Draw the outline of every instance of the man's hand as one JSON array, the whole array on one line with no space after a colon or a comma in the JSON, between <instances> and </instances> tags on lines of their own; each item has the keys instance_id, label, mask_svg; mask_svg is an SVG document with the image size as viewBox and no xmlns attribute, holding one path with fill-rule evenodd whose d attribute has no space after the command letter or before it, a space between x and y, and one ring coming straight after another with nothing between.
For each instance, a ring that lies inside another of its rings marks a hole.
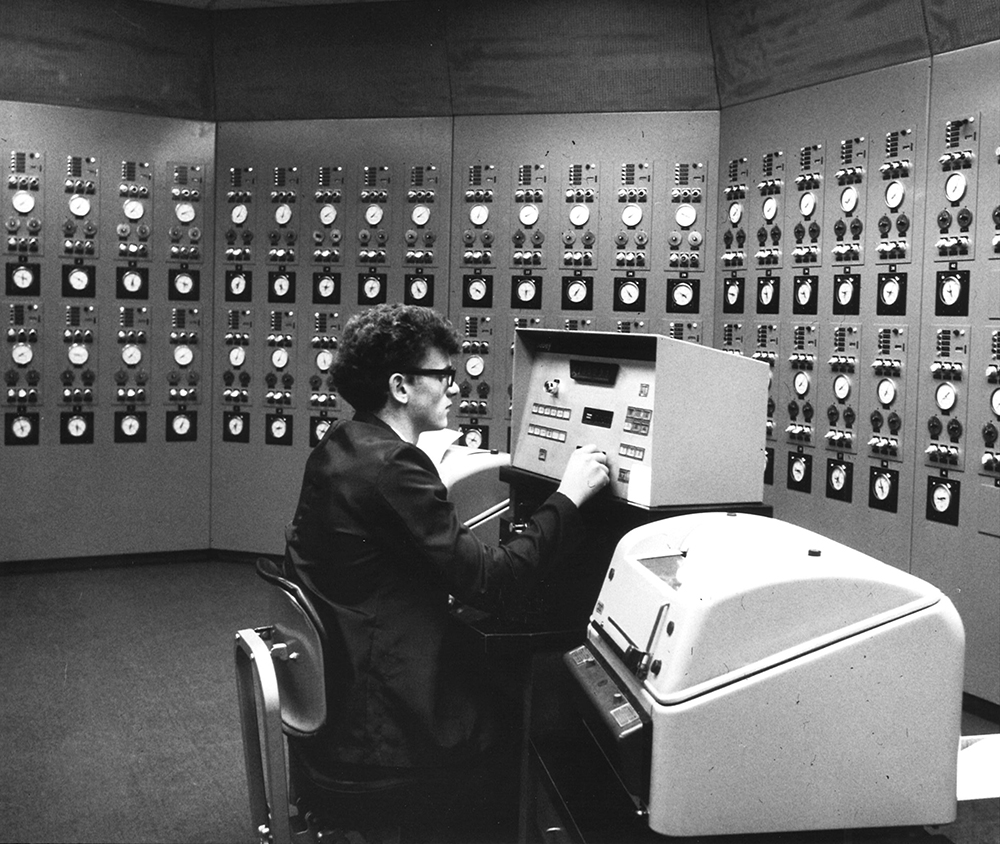
<instances>
[{"instance_id":1,"label":"man's hand","mask_svg":"<svg viewBox=\"0 0 1000 844\"><path fill-rule=\"evenodd\" d=\"M591 443L577 448L570 457L557 491L566 496L579 507L609 483L609 470L606 454Z\"/></svg>"}]
</instances>

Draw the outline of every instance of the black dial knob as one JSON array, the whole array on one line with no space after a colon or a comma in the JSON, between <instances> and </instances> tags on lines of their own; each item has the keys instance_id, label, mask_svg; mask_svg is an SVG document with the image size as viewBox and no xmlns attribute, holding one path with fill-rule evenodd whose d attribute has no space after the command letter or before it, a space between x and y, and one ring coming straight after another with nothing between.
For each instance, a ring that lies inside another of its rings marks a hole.
<instances>
[{"instance_id":1,"label":"black dial knob","mask_svg":"<svg viewBox=\"0 0 1000 844\"><path fill-rule=\"evenodd\" d=\"M880 411L876 410L870 414L870 423L874 432L880 432L884 424L884 417Z\"/></svg>"},{"instance_id":2,"label":"black dial knob","mask_svg":"<svg viewBox=\"0 0 1000 844\"><path fill-rule=\"evenodd\" d=\"M982 437L986 446L992 448L997 443L998 437L998 431L997 427L994 423L990 422L982 428Z\"/></svg>"},{"instance_id":3,"label":"black dial knob","mask_svg":"<svg viewBox=\"0 0 1000 844\"><path fill-rule=\"evenodd\" d=\"M943 425L940 419L936 416L933 416L928 419L927 425L928 431L933 439L937 439L940 435L943 429Z\"/></svg>"}]
</instances>

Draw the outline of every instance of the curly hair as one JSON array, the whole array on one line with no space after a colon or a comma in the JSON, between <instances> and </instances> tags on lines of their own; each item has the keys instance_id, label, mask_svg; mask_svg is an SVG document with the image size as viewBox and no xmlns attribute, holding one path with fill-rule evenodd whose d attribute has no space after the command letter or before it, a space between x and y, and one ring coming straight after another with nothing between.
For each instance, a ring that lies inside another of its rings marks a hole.
<instances>
[{"instance_id":1,"label":"curly hair","mask_svg":"<svg viewBox=\"0 0 1000 844\"><path fill-rule=\"evenodd\" d=\"M430 308L398 304L378 306L349 318L342 335L338 356L331 371L336 390L357 410L375 413L384 407L388 399L388 376L394 372L418 367L430 349L437 348L447 354L456 354L460 347L457 335L449 321Z\"/></svg>"}]
</instances>

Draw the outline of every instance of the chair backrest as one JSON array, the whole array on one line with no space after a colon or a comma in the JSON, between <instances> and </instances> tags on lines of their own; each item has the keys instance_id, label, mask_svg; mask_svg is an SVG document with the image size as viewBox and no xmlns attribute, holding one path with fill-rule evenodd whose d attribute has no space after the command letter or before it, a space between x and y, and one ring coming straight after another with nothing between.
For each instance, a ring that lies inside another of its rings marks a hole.
<instances>
[{"instance_id":1,"label":"chair backrest","mask_svg":"<svg viewBox=\"0 0 1000 844\"><path fill-rule=\"evenodd\" d=\"M281 716L285 732L299 737L315 734L326 722L327 712L324 659L326 632L311 600L300 586L284 577L278 565L268 558L258 558L256 571L260 577L275 587L272 591L270 611L271 637L271 654L280 693Z\"/></svg>"}]
</instances>

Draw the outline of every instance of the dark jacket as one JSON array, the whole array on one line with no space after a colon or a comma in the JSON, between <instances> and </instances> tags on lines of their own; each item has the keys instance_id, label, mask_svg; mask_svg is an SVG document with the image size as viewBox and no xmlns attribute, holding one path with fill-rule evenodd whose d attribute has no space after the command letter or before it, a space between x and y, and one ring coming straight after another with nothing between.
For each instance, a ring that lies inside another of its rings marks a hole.
<instances>
[{"instance_id":1,"label":"dark jacket","mask_svg":"<svg viewBox=\"0 0 1000 844\"><path fill-rule=\"evenodd\" d=\"M432 461L417 447L401 440L392 429L374 416L359 413L353 421L335 422L308 458L298 508L286 532L286 568L317 598L331 641L327 662L330 715L323 742L332 759L350 765L415 767L463 764L487 748L493 735L489 699L471 682L469 666L461 662L452 633L455 624L449 617L449 594L472 606L494 608L509 587L521 588L549 569L583 529L579 511L567 497L554 493L536 513L528 529L501 548L487 546L461 525Z\"/></svg>"}]
</instances>

